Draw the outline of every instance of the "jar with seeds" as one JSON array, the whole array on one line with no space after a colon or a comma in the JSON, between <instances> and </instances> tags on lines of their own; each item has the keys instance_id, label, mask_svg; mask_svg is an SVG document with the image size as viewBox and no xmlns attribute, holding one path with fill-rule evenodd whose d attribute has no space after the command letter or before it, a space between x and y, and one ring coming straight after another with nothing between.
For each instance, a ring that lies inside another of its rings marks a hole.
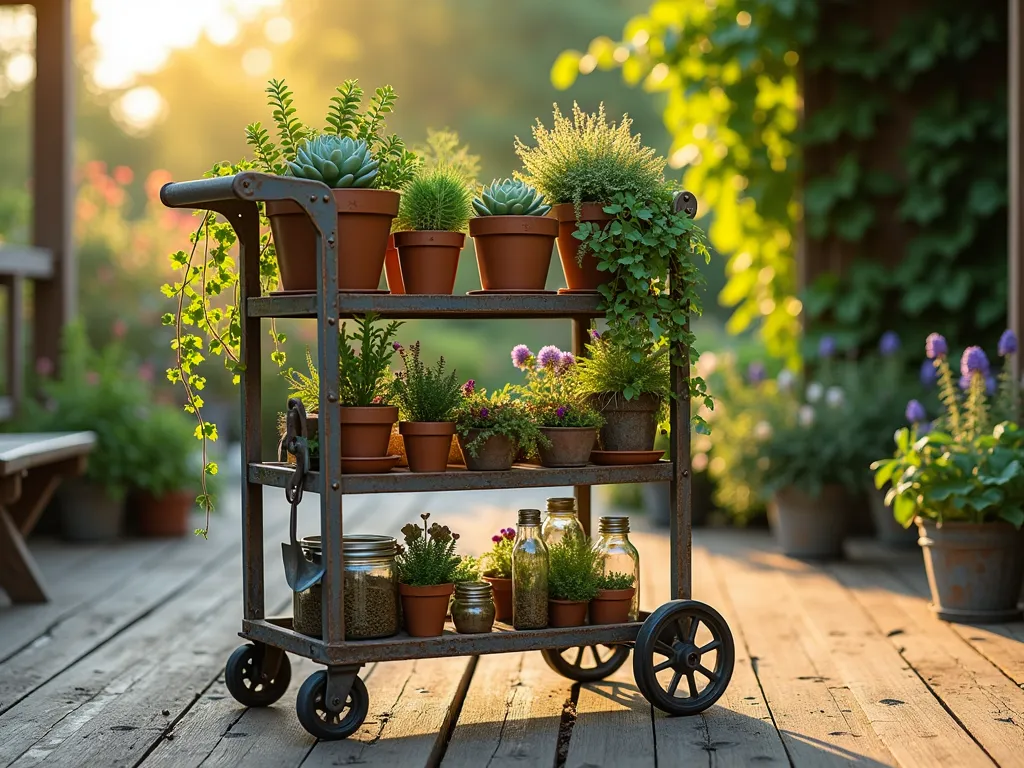
<instances>
[{"instance_id":1,"label":"jar with seeds","mask_svg":"<svg viewBox=\"0 0 1024 768\"><path fill-rule=\"evenodd\" d=\"M517 533L513 546L512 559L513 623L514 629L541 629L548 625L548 551L540 531L540 510L519 510Z\"/></svg>"},{"instance_id":2,"label":"jar with seeds","mask_svg":"<svg viewBox=\"0 0 1024 768\"><path fill-rule=\"evenodd\" d=\"M371 535L355 535L343 537L344 569L344 598L345 640L356 640L388 637L397 633L400 625L395 557L397 550L396 542L392 537ZM322 634L322 587L319 582L307 590L293 595L293 626L296 632L319 638ZM322 555L320 536L302 538L301 545L304 555L313 562L319 562Z\"/></svg>"}]
</instances>

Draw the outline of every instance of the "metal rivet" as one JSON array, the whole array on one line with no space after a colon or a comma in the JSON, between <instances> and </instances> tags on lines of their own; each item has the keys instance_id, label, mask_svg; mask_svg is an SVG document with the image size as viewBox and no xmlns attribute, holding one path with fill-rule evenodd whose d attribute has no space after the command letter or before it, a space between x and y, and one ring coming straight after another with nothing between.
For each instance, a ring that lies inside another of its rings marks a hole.
<instances>
[{"instance_id":1,"label":"metal rivet","mask_svg":"<svg viewBox=\"0 0 1024 768\"><path fill-rule=\"evenodd\" d=\"M333 318L328 318L327 322L329 326L333 326L335 323L335 319Z\"/></svg>"},{"instance_id":2,"label":"metal rivet","mask_svg":"<svg viewBox=\"0 0 1024 768\"><path fill-rule=\"evenodd\" d=\"M335 238L332 236L330 236L327 241L329 245L333 246L335 242Z\"/></svg>"},{"instance_id":3,"label":"metal rivet","mask_svg":"<svg viewBox=\"0 0 1024 768\"><path fill-rule=\"evenodd\" d=\"M325 194L322 199L326 203L330 201L330 199L329 195Z\"/></svg>"},{"instance_id":4,"label":"metal rivet","mask_svg":"<svg viewBox=\"0 0 1024 768\"><path fill-rule=\"evenodd\" d=\"M314 194L315 195L310 195L310 202L315 202L317 198L318 197Z\"/></svg>"},{"instance_id":5,"label":"metal rivet","mask_svg":"<svg viewBox=\"0 0 1024 768\"><path fill-rule=\"evenodd\" d=\"M334 482L330 485L333 490L337 490L340 488L340 484L338 482Z\"/></svg>"},{"instance_id":6,"label":"metal rivet","mask_svg":"<svg viewBox=\"0 0 1024 768\"><path fill-rule=\"evenodd\" d=\"M250 186L250 182L247 180L243 180L242 185L244 188L248 188Z\"/></svg>"},{"instance_id":7,"label":"metal rivet","mask_svg":"<svg viewBox=\"0 0 1024 768\"><path fill-rule=\"evenodd\" d=\"M334 393L328 393L328 401L331 402L336 402L338 396Z\"/></svg>"},{"instance_id":8,"label":"metal rivet","mask_svg":"<svg viewBox=\"0 0 1024 768\"><path fill-rule=\"evenodd\" d=\"M682 474L683 477L688 477L689 475L689 471L684 469L681 474Z\"/></svg>"}]
</instances>

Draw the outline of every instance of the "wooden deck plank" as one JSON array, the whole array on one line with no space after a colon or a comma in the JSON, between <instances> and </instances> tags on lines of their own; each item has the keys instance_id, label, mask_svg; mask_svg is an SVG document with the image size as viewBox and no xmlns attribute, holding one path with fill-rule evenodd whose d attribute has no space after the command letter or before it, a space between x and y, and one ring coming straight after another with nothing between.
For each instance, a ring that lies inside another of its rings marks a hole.
<instances>
[{"instance_id":1,"label":"wooden deck plank","mask_svg":"<svg viewBox=\"0 0 1024 768\"><path fill-rule=\"evenodd\" d=\"M1012 765L1024 752L1024 691L978 653L946 623L938 621L920 597L900 594L902 585L896 577L883 571L844 564L829 568L850 591L908 664L989 755L1000 765Z\"/></svg>"},{"instance_id":2,"label":"wooden deck plank","mask_svg":"<svg viewBox=\"0 0 1024 768\"><path fill-rule=\"evenodd\" d=\"M480 657L456 726L442 762L442 768L549 768L554 765L563 706L570 697L572 683L550 671L539 652L491 655Z\"/></svg>"},{"instance_id":3,"label":"wooden deck plank","mask_svg":"<svg viewBox=\"0 0 1024 768\"><path fill-rule=\"evenodd\" d=\"M784 569L804 567L790 561L769 567L760 559L763 553L744 544L763 544L764 537L715 534L703 537L703 542L713 554L711 560L721 586L733 609L737 627L744 637L753 668L790 760L794 766L840 765L859 760L868 765L895 765L895 760L874 732L866 716L842 681L828 652L814 642L800 615L795 598L787 587Z\"/></svg>"}]
</instances>

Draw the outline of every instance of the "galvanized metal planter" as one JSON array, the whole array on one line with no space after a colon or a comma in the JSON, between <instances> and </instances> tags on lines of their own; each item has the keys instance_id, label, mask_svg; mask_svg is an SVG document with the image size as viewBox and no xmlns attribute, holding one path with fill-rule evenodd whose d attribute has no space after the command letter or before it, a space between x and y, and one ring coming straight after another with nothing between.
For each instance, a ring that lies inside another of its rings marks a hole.
<instances>
[{"instance_id":1,"label":"galvanized metal planter","mask_svg":"<svg viewBox=\"0 0 1024 768\"><path fill-rule=\"evenodd\" d=\"M791 557L809 559L835 559L843 556L842 544L846 534L847 519L846 508L846 491L840 486L824 486L816 498L795 487L784 488L774 495L775 511L773 527L777 540L784 554Z\"/></svg>"}]
</instances>

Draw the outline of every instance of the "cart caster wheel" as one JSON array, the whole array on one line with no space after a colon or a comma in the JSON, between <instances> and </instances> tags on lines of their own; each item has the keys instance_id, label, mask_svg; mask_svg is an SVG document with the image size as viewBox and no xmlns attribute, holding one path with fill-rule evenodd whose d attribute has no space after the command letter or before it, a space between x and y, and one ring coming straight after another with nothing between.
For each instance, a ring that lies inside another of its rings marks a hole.
<instances>
[{"instance_id":1,"label":"cart caster wheel","mask_svg":"<svg viewBox=\"0 0 1024 768\"><path fill-rule=\"evenodd\" d=\"M262 668L266 650L266 646L250 643L237 648L228 659L225 669L225 681L228 691L236 701L248 707L265 707L277 702L289 687L291 676L290 663L287 654L281 651L279 669L269 678L265 677Z\"/></svg>"},{"instance_id":2,"label":"cart caster wheel","mask_svg":"<svg viewBox=\"0 0 1024 768\"><path fill-rule=\"evenodd\" d=\"M629 648L621 645L596 645L557 649L543 649L541 653L548 666L554 671L566 678L583 683L600 681L617 671L627 661L629 654Z\"/></svg>"},{"instance_id":3,"label":"cart caster wheel","mask_svg":"<svg viewBox=\"0 0 1024 768\"><path fill-rule=\"evenodd\" d=\"M727 688L733 671L735 655L734 643L729 627L721 615L708 605L694 600L677 600L662 605L646 619L638 634L633 655L634 677L639 690L652 705L672 715L692 715L704 711L718 700ZM685 681L685 695L679 685Z\"/></svg>"},{"instance_id":4,"label":"cart caster wheel","mask_svg":"<svg viewBox=\"0 0 1024 768\"><path fill-rule=\"evenodd\" d=\"M301 724L311 735L321 740L338 740L345 739L359 729L367 715L369 706L369 696L364 683L359 677L355 677L345 705L339 713L329 713L324 701L327 684L328 671L322 670L314 673L303 683L298 692L296 702L297 715Z\"/></svg>"}]
</instances>

